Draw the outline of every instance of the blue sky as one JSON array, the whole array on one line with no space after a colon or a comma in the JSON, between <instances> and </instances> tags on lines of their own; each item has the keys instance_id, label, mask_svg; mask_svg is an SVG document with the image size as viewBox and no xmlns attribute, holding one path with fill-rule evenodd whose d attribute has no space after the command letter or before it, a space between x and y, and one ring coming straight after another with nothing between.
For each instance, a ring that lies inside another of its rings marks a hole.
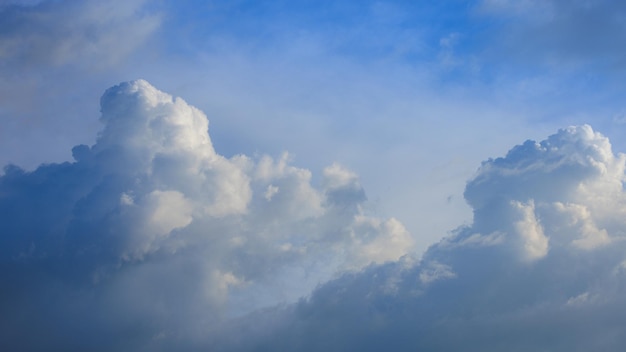
<instances>
[{"instance_id":1,"label":"blue sky","mask_svg":"<svg viewBox=\"0 0 626 352\"><path fill-rule=\"evenodd\" d=\"M304 295L312 298L303 309L313 309L333 290L334 284L356 290L357 282L390 270L400 292L413 292L404 274L420 276L428 298L444 288L428 289L432 277L465 282L458 267L470 264L467 248L446 252L444 242L460 248L475 243L498 243L484 260L500 260L521 247L520 262L567 263L576 254L550 257L559 247L562 228L579 224L572 246L592 251L622 235L618 211L610 212L604 204L622 204L620 155L626 149L624 89L626 6L614 1L508 0L444 1L62 1L4 1L0 5L0 164L14 164L24 170L7 167L0 179L0 205L18 213L36 209L37 226L4 218L5 261L32 250L51 261L53 238L81 238L78 234L102 226L122 237L90 243L100 249L86 268L112 281L92 289L109 301L92 303L104 311L131 304L122 284L136 276L138 292L153 284L151 270L159 266L174 277L181 267L202 268L210 298L186 297L211 313L227 305L225 316L245 316L278 303L291 304ZM198 321L185 305L147 335L157 335L179 320ZM509 283L497 274L490 283L477 267L466 275L483 286L503 280L501 295L510 295ZM297 319L299 307L260 316L285 322ZM240 247L200 235L203 225L209 233L227 232ZM268 343L293 331L279 324L275 331L254 337ZM614 296L588 289L564 299L602 297L611 303ZM117 109L126 109L129 121L149 121L148 130L115 118ZM539 269L512 265L510 271L534 278ZM305 323L323 337L323 319L337 319L320 313L319 321ZM190 263L170 254L195 245ZM57 270L47 278L54 282L80 278ZM116 316L93 323L117 337L108 327L122 318ZM188 111L187 103L206 114L210 138L205 141L204 117ZM178 170L176 164L205 171L201 179ZM154 124L169 126L175 137L161 138ZM397 299L398 307L424 307L427 303ZM134 269L119 275L113 258ZM570 282L570 287L593 286L581 273L582 282ZM88 178L118 175L102 184ZM358 275L356 281L337 279L348 272ZM559 271L548 265L551 279L560 280ZM111 86L120 101L102 94ZM180 278L181 290L197 289ZM27 293L42 282L28 283L22 289ZM104 157L105 150L116 155L117 164ZM169 95L183 98L186 104L170 102ZM150 316L139 309L132 321ZM539 285L549 281L543 276L529 282ZM618 270L607 261L599 270ZM388 297L378 287L372 297ZM133 144L132 137L145 142L145 148ZM153 158L149 167L137 155ZM138 334L136 345L149 349ZM20 331L4 341L17 342ZM466 296L468 306L481 305ZM555 289L545 296L557 300ZM521 325L505 311L502 316ZM519 240L503 239L507 232ZM177 343L168 337L163 346Z\"/></svg>"},{"instance_id":2,"label":"blue sky","mask_svg":"<svg viewBox=\"0 0 626 352\"><path fill-rule=\"evenodd\" d=\"M437 204L436 213L445 212L465 221L470 217L461 195L463 185L483 158L500 155L509 145L530 138L539 139L566 125L589 123L619 143L623 111L621 85L623 55L617 42L622 34L621 5L602 1L587 9L585 3L484 1L296 2L140 2L102 4L60 1L21 7L19 2L9 2L3 13L4 98L1 164L11 162L31 169L43 162L70 160L70 148L77 143L92 143L99 128L97 102L104 88L126 80L144 78L163 90L183 97L207 113L215 132L212 136L217 148L225 155L263 153L277 155L286 150L295 155L296 163L318 171L335 160L359 171L369 195L387 215L399 216L415 232L431 232L421 244L423 249L450 229L449 221L431 213L431 225L414 216L415 199L425 198L424 211ZM405 187L390 190L386 185L399 183ZM373 166L372 159L383 161L384 167Z\"/></svg>"}]
</instances>

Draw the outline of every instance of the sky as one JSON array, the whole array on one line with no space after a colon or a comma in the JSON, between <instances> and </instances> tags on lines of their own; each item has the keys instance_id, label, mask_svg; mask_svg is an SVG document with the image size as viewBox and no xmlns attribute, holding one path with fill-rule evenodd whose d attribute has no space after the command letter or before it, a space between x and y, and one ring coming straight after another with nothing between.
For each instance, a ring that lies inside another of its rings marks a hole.
<instances>
[{"instance_id":1,"label":"sky","mask_svg":"<svg viewBox=\"0 0 626 352\"><path fill-rule=\"evenodd\" d=\"M626 198L623 187L626 158L626 108L622 84L625 75L626 5L613 1L510 0L378 1L184 1L0 0L0 240L0 345L16 350L224 351L467 350L618 351L624 345Z\"/></svg>"}]
</instances>

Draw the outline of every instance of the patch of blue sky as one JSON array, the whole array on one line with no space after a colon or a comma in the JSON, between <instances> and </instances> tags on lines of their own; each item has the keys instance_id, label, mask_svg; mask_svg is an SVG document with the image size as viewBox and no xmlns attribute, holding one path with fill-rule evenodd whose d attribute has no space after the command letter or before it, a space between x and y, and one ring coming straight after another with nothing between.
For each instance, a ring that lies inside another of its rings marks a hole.
<instances>
[{"instance_id":1,"label":"patch of blue sky","mask_svg":"<svg viewBox=\"0 0 626 352\"><path fill-rule=\"evenodd\" d=\"M442 38L455 33L463 32L469 26L467 12L471 10L470 2L408 2L404 1L386 2L364 1L360 2L346 1L297 2L279 1L267 2L239 1L225 3L185 2L176 5L169 12L168 21L175 28L183 29L188 37L182 39L201 45L195 48L211 50L212 39L217 37L235 42L245 48L268 50L291 47L299 41L316 41L325 54L345 56L357 61L377 60L383 58L405 59L409 61L426 61L436 58ZM171 44L181 44L177 37Z\"/></svg>"}]
</instances>

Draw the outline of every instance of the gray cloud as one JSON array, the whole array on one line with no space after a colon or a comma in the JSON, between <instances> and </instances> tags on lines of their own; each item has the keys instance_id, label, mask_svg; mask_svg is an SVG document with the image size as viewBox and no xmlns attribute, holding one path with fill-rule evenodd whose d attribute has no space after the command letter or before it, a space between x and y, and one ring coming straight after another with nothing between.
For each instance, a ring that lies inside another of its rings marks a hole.
<instances>
[{"instance_id":1,"label":"gray cloud","mask_svg":"<svg viewBox=\"0 0 626 352\"><path fill-rule=\"evenodd\" d=\"M145 5L143 0L129 1L99 2L95 1L77 2L66 1L54 2L43 2L31 4L9 4L0 8L0 56L5 63L11 63L12 67L42 65L50 65L54 66L79 63L92 68L100 68L114 64L131 53L136 47L150 36L160 24L160 17L154 14L139 16L140 12Z\"/></svg>"},{"instance_id":2,"label":"gray cloud","mask_svg":"<svg viewBox=\"0 0 626 352\"><path fill-rule=\"evenodd\" d=\"M593 64L595 69L624 69L625 55L622 44L626 38L626 27L623 18L626 13L626 7L622 2L610 1L564 1L560 0L542 1L516 1L486 0L479 3L479 11L501 20L506 20L505 25L499 33L500 37L499 45L505 49L514 61L516 56L520 61L530 60L558 68L582 65Z\"/></svg>"}]
</instances>

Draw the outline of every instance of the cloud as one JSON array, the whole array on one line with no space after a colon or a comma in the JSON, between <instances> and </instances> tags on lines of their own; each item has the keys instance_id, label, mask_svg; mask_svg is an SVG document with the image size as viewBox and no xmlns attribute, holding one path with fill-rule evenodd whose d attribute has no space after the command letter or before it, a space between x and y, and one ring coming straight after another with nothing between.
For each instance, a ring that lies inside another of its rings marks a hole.
<instances>
[{"instance_id":1,"label":"cloud","mask_svg":"<svg viewBox=\"0 0 626 352\"><path fill-rule=\"evenodd\" d=\"M320 188L313 185L311 171L293 166L287 153L276 159L269 156L251 157L239 154L227 159L215 151L208 133L208 120L204 114L181 99L157 90L146 81L139 80L110 87L101 98L101 130L93 146L78 145L72 151L75 161L58 164L43 164L31 173L9 164L0 178L0 242L1 276L4 286L0 301L3 318L0 344L15 349L149 350L200 338L226 317L245 314L260 308L296 300L318 284L346 270L359 270L368 265L396 260L412 250L413 239L398 220L373 218L362 209L367 198L356 174L335 163L323 171Z\"/></svg>"},{"instance_id":2,"label":"cloud","mask_svg":"<svg viewBox=\"0 0 626 352\"><path fill-rule=\"evenodd\" d=\"M567 1L557 0L543 1L529 0L519 1L497 0L485 0L478 3L479 13L491 15L500 20L506 19L506 26L501 29L499 45L507 51L512 59L531 60L559 68L583 64L592 64L595 69L623 69L624 51L618 43L623 42L626 32L626 27L622 21L626 8L623 3L608 1Z\"/></svg>"},{"instance_id":3,"label":"cloud","mask_svg":"<svg viewBox=\"0 0 626 352\"><path fill-rule=\"evenodd\" d=\"M625 342L623 309L626 278L624 272L626 194L623 189L626 155L613 153L608 139L586 125L563 129L541 142L528 141L514 148L504 157L486 160L466 186L465 197L475 210L473 224L458 228L453 235L430 247L421 260L413 261L408 256L398 261L369 267L360 272L348 274L320 286L307 298L294 305L258 314L228 326L221 336L226 350L373 351L387 349L398 351L433 350L494 351L506 350L521 351L533 350L574 351L600 350L620 351ZM258 321L268 321L271 328L256 326ZM244 331L249 335L244 342L236 336Z\"/></svg>"},{"instance_id":4,"label":"cloud","mask_svg":"<svg viewBox=\"0 0 626 352\"><path fill-rule=\"evenodd\" d=\"M0 149L12 151L0 155L0 165L13 162L32 170L42 162L71 160L70 150L73 145L83 143L93 143L98 127L95 119L84 118L97 114L97 105L89 102L95 101L101 93L102 88L128 76L127 70L153 61L156 50L154 43L165 20L158 4L141 0L117 1L106 2L89 0L84 1L45 0L41 1L0 1L0 74L3 78L0 84ZM44 151L34 146L43 142L49 145ZM135 68L133 75L138 75Z\"/></svg>"},{"instance_id":5,"label":"cloud","mask_svg":"<svg viewBox=\"0 0 626 352\"><path fill-rule=\"evenodd\" d=\"M95 1L75 2L68 1L8 4L0 7L0 17L3 23L0 27L0 58L14 67L26 66L26 68L41 64L55 66L78 63L94 68L100 68L114 64L131 53L137 46L148 38L158 27L161 21L158 15L139 15L146 2L142 0L122 1L104 3Z\"/></svg>"},{"instance_id":6,"label":"cloud","mask_svg":"<svg viewBox=\"0 0 626 352\"><path fill-rule=\"evenodd\" d=\"M101 98L102 128L94 144L73 147L74 162L42 165L30 173L10 164L0 178L0 277L4 288L0 294L0 344L13 349L42 350L201 350L230 351L263 350L471 350L619 350L624 343L625 244L626 195L623 189L626 155L614 153L608 139L587 125L566 128L540 142L528 141L511 149L504 157L485 160L465 188L464 197L473 210L473 221L432 246L418 259L414 253L413 238L396 218L378 219L365 211L367 198L357 174L336 163L326 167L316 182L311 171L294 166L290 154L222 157L212 145L207 118L201 111L139 79L109 88Z\"/></svg>"}]
</instances>

